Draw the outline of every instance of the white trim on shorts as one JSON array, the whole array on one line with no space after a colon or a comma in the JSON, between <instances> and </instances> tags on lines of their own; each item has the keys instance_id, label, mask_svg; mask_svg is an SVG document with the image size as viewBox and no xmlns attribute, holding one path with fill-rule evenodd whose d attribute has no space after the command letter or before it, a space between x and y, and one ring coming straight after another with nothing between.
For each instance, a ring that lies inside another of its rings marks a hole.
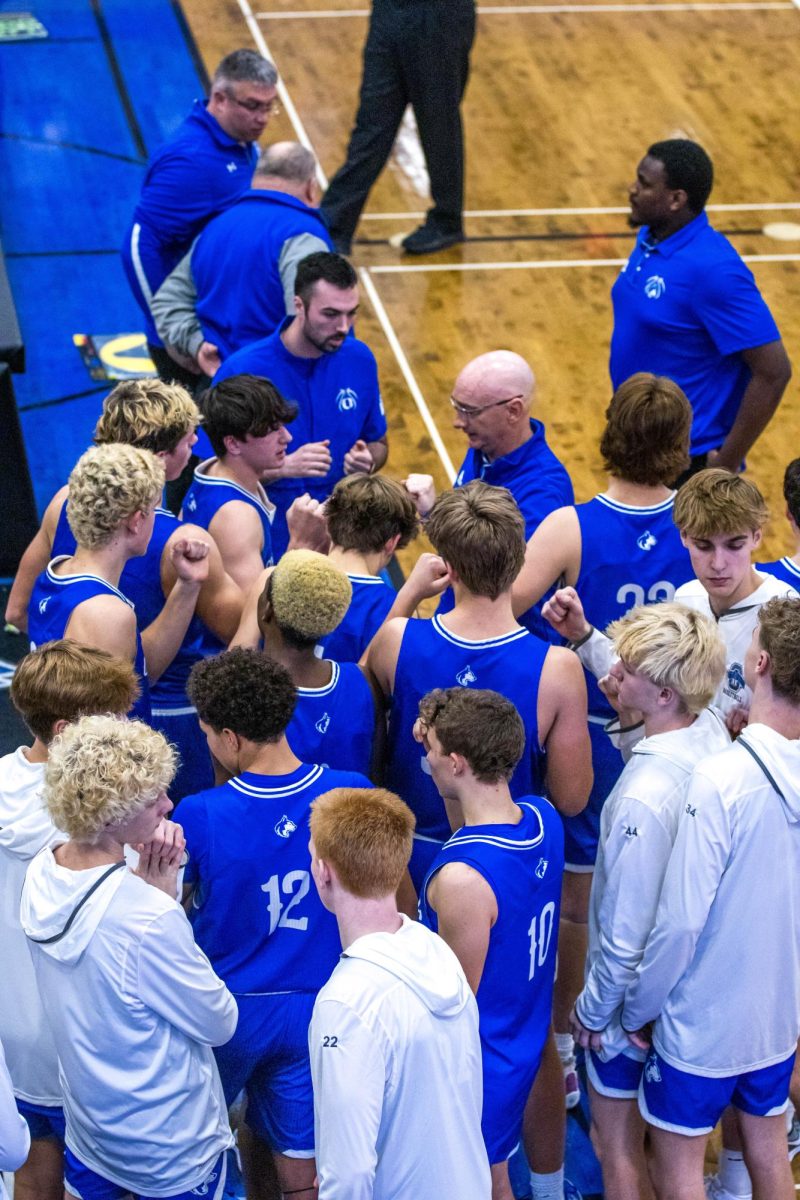
<instances>
[{"instance_id":1,"label":"white trim on shorts","mask_svg":"<svg viewBox=\"0 0 800 1200\"><path fill-rule=\"evenodd\" d=\"M689 1137L707 1137L714 1129L715 1125L698 1128L685 1127L665 1121L652 1115L647 1107L644 1095L644 1075L639 1087L638 1098L639 1110L646 1122L656 1128Z\"/></svg>"},{"instance_id":2,"label":"white trim on shorts","mask_svg":"<svg viewBox=\"0 0 800 1200\"><path fill-rule=\"evenodd\" d=\"M591 1053L587 1052L585 1056L585 1065L587 1076L592 1086L597 1093L604 1097L617 1100L636 1100L638 1096L638 1087L632 1090L615 1089L602 1082L597 1074L596 1068L591 1057Z\"/></svg>"}]
</instances>

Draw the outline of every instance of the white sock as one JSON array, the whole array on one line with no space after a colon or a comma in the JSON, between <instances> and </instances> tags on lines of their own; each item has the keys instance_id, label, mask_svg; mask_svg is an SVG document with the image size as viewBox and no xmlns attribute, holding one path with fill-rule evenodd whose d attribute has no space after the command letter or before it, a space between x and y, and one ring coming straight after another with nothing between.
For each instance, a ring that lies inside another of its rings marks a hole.
<instances>
[{"instance_id":1,"label":"white sock","mask_svg":"<svg viewBox=\"0 0 800 1200\"><path fill-rule=\"evenodd\" d=\"M555 1032L555 1039L559 1057L563 1066L570 1066L574 1064L575 1052L575 1044L572 1035L568 1033L561 1033Z\"/></svg>"},{"instance_id":2,"label":"white sock","mask_svg":"<svg viewBox=\"0 0 800 1200\"><path fill-rule=\"evenodd\" d=\"M721 1184L728 1192L742 1200L748 1200L752 1195L752 1186L748 1171L741 1151L728 1150L723 1147L719 1151L718 1164L718 1171Z\"/></svg>"},{"instance_id":3,"label":"white sock","mask_svg":"<svg viewBox=\"0 0 800 1200\"><path fill-rule=\"evenodd\" d=\"M564 1176L564 1171L563 1167L554 1173L540 1174L531 1171L530 1176L532 1195L532 1200L563 1200Z\"/></svg>"}]
</instances>

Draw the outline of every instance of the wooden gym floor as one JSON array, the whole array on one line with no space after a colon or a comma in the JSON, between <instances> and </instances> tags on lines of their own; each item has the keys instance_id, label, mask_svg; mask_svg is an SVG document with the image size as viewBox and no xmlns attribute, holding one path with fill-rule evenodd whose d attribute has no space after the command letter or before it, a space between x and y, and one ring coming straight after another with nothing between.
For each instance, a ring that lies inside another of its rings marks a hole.
<instances>
[{"instance_id":1,"label":"wooden gym floor","mask_svg":"<svg viewBox=\"0 0 800 1200\"><path fill-rule=\"evenodd\" d=\"M391 437L390 472L400 477L412 470L429 471L444 487L464 455L463 437L451 425L448 399L455 374L472 356L497 347L513 348L532 362L539 382L536 414L545 421L550 442L572 474L578 500L589 498L604 482L596 449L610 392L606 363L611 324L609 290L633 242L627 223L627 186L649 142L675 135L698 139L713 157L717 179L709 216L748 260L779 325L797 371L775 419L749 458L750 475L765 491L774 515L763 557L775 557L792 549L782 514L781 479L785 462L800 452L797 398L800 375L800 203L798 199L798 98L800 10L789 0L724 0L599 3L569 3L480 5L470 81L463 108L467 147L466 244L424 259L406 259L387 239L415 227L428 202L417 190L421 156L414 134L405 134L371 196L352 256L361 274L363 299L357 332L378 354ZM237 45L255 45L273 58L281 74L283 112L269 127L269 138L306 140L318 155L323 181L342 163L356 105L368 16L368 0L251 0L184 0L184 9L208 69ZM778 240L762 232L765 224L795 224L793 240Z\"/></svg>"}]
</instances>

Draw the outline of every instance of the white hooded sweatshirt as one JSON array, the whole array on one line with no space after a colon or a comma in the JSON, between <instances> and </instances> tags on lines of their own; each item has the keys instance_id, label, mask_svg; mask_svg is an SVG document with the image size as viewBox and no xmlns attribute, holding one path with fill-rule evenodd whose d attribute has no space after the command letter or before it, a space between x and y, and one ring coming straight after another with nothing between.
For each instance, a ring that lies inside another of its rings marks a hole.
<instances>
[{"instance_id":1,"label":"white hooded sweatshirt","mask_svg":"<svg viewBox=\"0 0 800 1200\"><path fill-rule=\"evenodd\" d=\"M224 1099L211 1047L227 1043L236 1028L237 1004L194 941L190 925L179 903L132 873L124 863L78 871L61 867L48 847L29 866L22 895L21 920L32 947L41 998L59 1048L67 1146L87 1167L126 1190L158 1197L187 1191L203 1182L221 1151L232 1144Z\"/></svg>"},{"instance_id":2,"label":"white hooded sweatshirt","mask_svg":"<svg viewBox=\"0 0 800 1200\"><path fill-rule=\"evenodd\" d=\"M320 1200L442 1200L443 1196L466 1200L490 1200L491 1176L481 1132L482 1080L477 1005L456 956L438 935L404 917L399 932L364 935L349 946L316 1001L308 1036L315 1098L315 1128Z\"/></svg>"},{"instance_id":3,"label":"white hooded sweatshirt","mask_svg":"<svg viewBox=\"0 0 800 1200\"><path fill-rule=\"evenodd\" d=\"M730 737L721 717L708 708L688 727L646 737L635 745L632 756L605 804L601 816L598 853L592 886L589 919L589 942L584 989L575 1004L578 1019L590 1030L604 1031L601 1057L606 1061L621 1052L642 1059L645 1055L633 1049L618 1020L626 990L631 984L655 920L661 888L685 802L685 793L694 767L703 757L730 747Z\"/></svg>"},{"instance_id":4,"label":"white hooded sweatshirt","mask_svg":"<svg viewBox=\"0 0 800 1200\"><path fill-rule=\"evenodd\" d=\"M656 921L635 980L627 992L622 1014L623 1028L633 1031L656 1019L653 1042L661 1057L677 1068L712 1077L732 1076L781 1062L794 1053L800 1029L800 742L787 739L765 724L755 723L727 750L702 760L692 776L657 910Z\"/></svg>"},{"instance_id":5,"label":"white hooded sweatshirt","mask_svg":"<svg viewBox=\"0 0 800 1200\"><path fill-rule=\"evenodd\" d=\"M20 899L26 870L31 860L45 847L67 839L53 825L42 799L44 763L29 763L21 748L0 759L0 959L3 965L3 983L0 989L0 1038L5 1048L7 1064L16 1097L37 1105L58 1106L61 1102L56 1046L40 1001L29 946L19 920Z\"/></svg>"}]
</instances>

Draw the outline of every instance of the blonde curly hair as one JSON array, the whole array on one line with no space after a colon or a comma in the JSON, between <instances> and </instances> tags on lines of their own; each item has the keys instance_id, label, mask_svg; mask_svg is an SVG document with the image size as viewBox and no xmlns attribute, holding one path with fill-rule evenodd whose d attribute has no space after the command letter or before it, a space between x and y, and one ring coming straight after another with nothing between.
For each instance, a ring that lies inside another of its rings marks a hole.
<instances>
[{"instance_id":1,"label":"blonde curly hair","mask_svg":"<svg viewBox=\"0 0 800 1200\"><path fill-rule=\"evenodd\" d=\"M332 563L326 556L311 550L301 549L286 552L272 572L267 587L276 622L281 629L292 631L304 640L313 642L333 631L340 623L348 609L352 596L352 586L347 575Z\"/></svg>"},{"instance_id":2,"label":"blonde curly hair","mask_svg":"<svg viewBox=\"0 0 800 1200\"><path fill-rule=\"evenodd\" d=\"M151 452L128 445L114 444L93 447L83 454L71 472L68 483L67 519L78 545L87 549L95 549L110 542L122 523L139 511L147 512L158 504L165 482L164 464Z\"/></svg>"},{"instance_id":3,"label":"blonde curly hair","mask_svg":"<svg viewBox=\"0 0 800 1200\"><path fill-rule=\"evenodd\" d=\"M106 827L118 824L145 808L170 786L176 770L176 753L163 736L141 722L108 715L91 715L70 724L52 741L44 776L44 798L54 824L74 840L92 844L97 842Z\"/></svg>"},{"instance_id":4,"label":"blonde curly hair","mask_svg":"<svg viewBox=\"0 0 800 1200\"><path fill-rule=\"evenodd\" d=\"M159 379L139 379L120 382L104 400L102 413L95 428L94 439L96 444L124 443L157 453L173 451L181 439L201 423L201 414L195 402L186 389L176 383L166 383Z\"/></svg>"}]
</instances>

